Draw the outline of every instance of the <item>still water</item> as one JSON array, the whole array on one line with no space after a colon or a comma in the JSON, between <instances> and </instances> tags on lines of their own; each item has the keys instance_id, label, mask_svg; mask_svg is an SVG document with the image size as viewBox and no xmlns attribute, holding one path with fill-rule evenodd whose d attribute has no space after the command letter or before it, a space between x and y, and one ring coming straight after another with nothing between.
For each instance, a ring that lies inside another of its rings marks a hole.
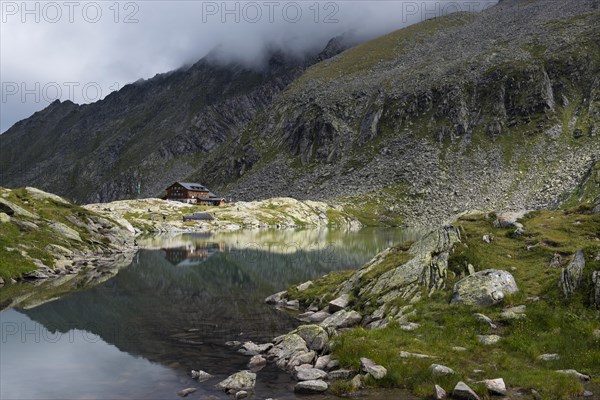
<instances>
[{"instance_id":1,"label":"still water","mask_svg":"<svg viewBox=\"0 0 600 400\"><path fill-rule=\"evenodd\" d=\"M292 315L275 309L263 303L264 297L298 283L319 277L331 271L357 268L380 251L396 243L417 238L419 233L388 229L363 229L357 232L324 230L267 230L173 236L157 236L138 241L143 247L128 267L122 269L112 278L94 286L82 288L32 308L12 308L0 312L2 335L0 345L0 399L157 399L176 398L179 390L192 386L199 390L187 398L229 397L213 388L215 384L234 372L245 369L249 358L224 345L229 340L265 342L299 325ZM286 374L271 365L258 372L255 398L293 399L294 381ZM215 375L215 379L200 384L189 376L190 369L200 369Z\"/></svg>"}]
</instances>

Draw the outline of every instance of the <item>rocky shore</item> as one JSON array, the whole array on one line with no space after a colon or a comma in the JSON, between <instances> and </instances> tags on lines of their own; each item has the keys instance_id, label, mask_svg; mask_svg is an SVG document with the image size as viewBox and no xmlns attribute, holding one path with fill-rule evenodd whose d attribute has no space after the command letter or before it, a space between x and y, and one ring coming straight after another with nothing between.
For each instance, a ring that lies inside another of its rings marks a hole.
<instances>
[{"instance_id":1,"label":"rocky shore","mask_svg":"<svg viewBox=\"0 0 600 400\"><path fill-rule=\"evenodd\" d=\"M88 210L101 214L120 223L136 234L145 233L187 232L268 228L327 227L331 226L346 227L357 229L362 226L358 219L342 207L321 202L309 201L300 201L290 198L276 198L258 201L229 203L224 206L217 207L199 206L151 198L147 199L117 201L109 203L92 204L84 206ZM207 213L214 219L201 221L184 221L183 217L196 213Z\"/></svg>"}]
</instances>

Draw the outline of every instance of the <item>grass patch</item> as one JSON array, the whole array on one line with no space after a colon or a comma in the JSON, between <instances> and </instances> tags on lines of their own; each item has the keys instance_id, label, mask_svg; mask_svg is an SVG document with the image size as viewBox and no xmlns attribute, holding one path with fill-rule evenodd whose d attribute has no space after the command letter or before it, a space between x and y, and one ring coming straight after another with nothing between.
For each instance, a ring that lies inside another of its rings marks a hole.
<instances>
[{"instance_id":1,"label":"grass patch","mask_svg":"<svg viewBox=\"0 0 600 400\"><path fill-rule=\"evenodd\" d=\"M308 305L314 301L324 304L332 300L333 300L335 291L338 287L351 277L355 271L352 270L348 271L335 271L313 281L314 285L303 291L298 291L295 287L288 290L289 298L297 299L303 304Z\"/></svg>"}]
</instances>

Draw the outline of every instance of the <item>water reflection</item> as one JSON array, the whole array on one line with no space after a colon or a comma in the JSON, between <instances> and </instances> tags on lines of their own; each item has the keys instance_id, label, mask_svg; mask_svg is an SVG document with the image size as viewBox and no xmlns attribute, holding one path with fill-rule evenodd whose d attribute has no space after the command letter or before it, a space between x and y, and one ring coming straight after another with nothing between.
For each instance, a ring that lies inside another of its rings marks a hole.
<instances>
[{"instance_id":1,"label":"water reflection","mask_svg":"<svg viewBox=\"0 0 600 400\"><path fill-rule=\"evenodd\" d=\"M419 234L392 230L373 229L356 232L309 231L267 231L224 233L213 235L192 235L149 238L141 242L146 248L137 254L132 264L104 283L28 310L0 312L3 326L27 318L42 324L50 333L67 335L73 332L85 332L98 337L98 343L31 343L29 337L22 343L2 342L1 371L12 370L11 374L1 376L1 386L12 388L2 398L31 398L50 397L59 398L88 398L84 392L66 387L56 391L33 390L25 377L36 362L27 356L18 361L21 347L37 354L41 360L59 360L46 374L62 380L69 373L69 380L87 385L92 397L114 398L125 397L164 398L157 385L164 385L170 396L182 387L198 384L186 376L189 369L203 369L221 378L244 367L248 360L223 345L228 340L244 340L265 341L290 330L297 324L293 318L264 304L263 299L268 295L297 283L321 276L331 271L358 267L378 252L398 241L411 239ZM286 386L294 385L287 376L272 367L259 373L257 392L262 391L260 398L288 394ZM99 393L89 382L96 379L98 367L112 377ZM66 347L72 362L89 364L86 370L71 369L65 359L54 355ZM114 361L114 368L109 368L95 356L99 343L110 347L103 356ZM136 389L142 380L146 386L143 391ZM211 382L201 387L210 392ZM124 381L122 374L133 370ZM150 380L148 374L158 376ZM149 389L156 386L157 393Z\"/></svg>"}]
</instances>

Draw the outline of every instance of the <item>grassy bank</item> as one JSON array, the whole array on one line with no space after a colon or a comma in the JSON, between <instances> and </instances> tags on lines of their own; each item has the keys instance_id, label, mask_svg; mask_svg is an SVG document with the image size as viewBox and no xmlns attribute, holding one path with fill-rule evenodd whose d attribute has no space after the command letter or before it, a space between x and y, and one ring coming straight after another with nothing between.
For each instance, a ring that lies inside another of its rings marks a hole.
<instances>
[{"instance_id":1,"label":"grassy bank","mask_svg":"<svg viewBox=\"0 0 600 400\"><path fill-rule=\"evenodd\" d=\"M31 188L9 189L0 188L0 277L6 280L17 278L29 272L42 269L54 272L63 271L77 256L107 252L128 248L131 237L119 224L84 208L73 204L57 196Z\"/></svg>"},{"instance_id":2,"label":"grassy bank","mask_svg":"<svg viewBox=\"0 0 600 400\"><path fill-rule=\"evenodd\" d=\"M456 245L450 255L445 288L430 295L423 290L421 300L410 306L416 311L407 315L407 322L417 323L419 327L412 331L404 331L396 321L383 329L356 328L342 333L336 338L333 353L343 366L358 370L360 357L368 357L387 368L388 373L384 380L367 382L375 386L408 388L419 396L432 396L433 384L439 384L449 393L459 380L465 381L484 398L489 396L484 386L476 383L484 379L503 378L513 397L520 394L524 398L563 399L572 398L583 393L584 385L576 377L555 372L564 369L573 369L591 376L593 382L600 384L600 312L591 305L592 272L600 269L600 215L592 215L589 205L567 210L532 212L523 219L524 233L515 235L515 227L503 229L494 227L495 215L472 215L463 217L455 223L461 233L461 242ZM476 270L495 269L512 272L520 290L497 306L483 307L450 304L453 284L468 274L469 264ZM387 271L400 267L411 258L409 243L390 250L379 264L354 283L350 307L366 315L373 312L372 299L363 296L361 289ZM337 274L315 281L315 285L303 292L290 291L292 297L300 298L306 305L316 301L323 304L332 298L335 291L351 274ZM572 298L566 299L559 286L560 274L577 250L583 250L586 263L582 284ZM433 362L453 368L455 375L433 376L429 368ZM478 335L500 335L500 341L491 345L481 344ZM400 357L401 351L428 355L432 358ZM491 318L495 327L476 318L474 313L481 313ZM508 308L525 305L524 313L506 313ZM547 361L538 358L543 354L559 354L559 359ZM337 382L336 391L350 391L351 385ZM395 299L388 307L407 306L401 300ZM485 234L492 238L489 243L483 240Z\"/></svg>"}]
</instances>

